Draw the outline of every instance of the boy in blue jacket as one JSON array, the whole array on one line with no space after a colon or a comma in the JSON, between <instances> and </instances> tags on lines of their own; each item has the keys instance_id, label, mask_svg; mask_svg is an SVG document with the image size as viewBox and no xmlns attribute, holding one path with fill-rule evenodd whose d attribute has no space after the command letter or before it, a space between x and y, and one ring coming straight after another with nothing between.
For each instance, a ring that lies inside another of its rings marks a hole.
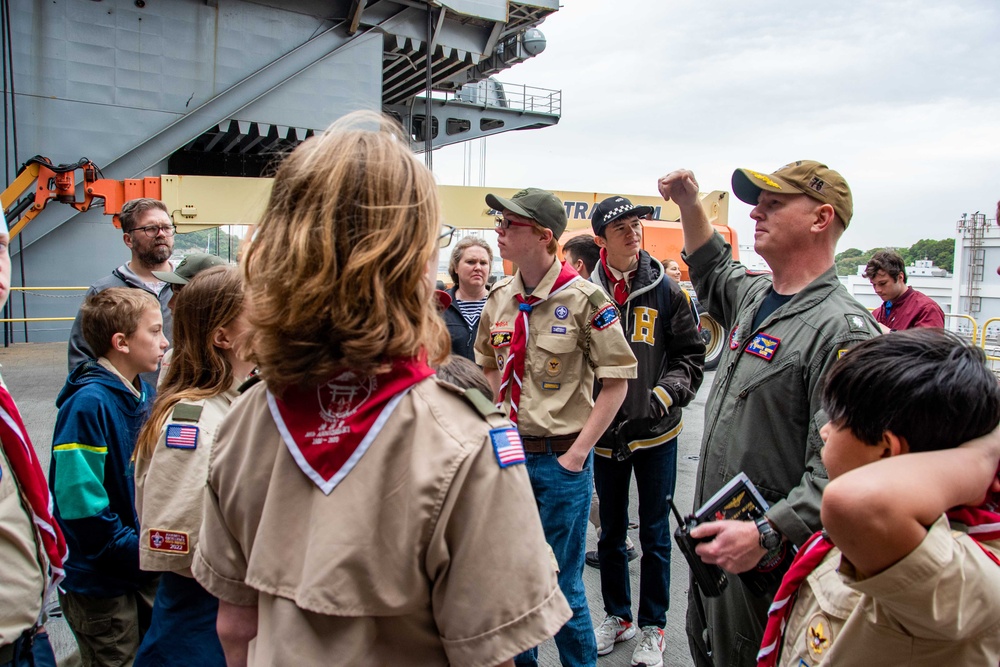
<instances>
[{"instance_id":1,"label":"boy in blue jacket","mask_svg":"<svg viewBox=\"0 0 1000 667\"><path fill-rule=\"evenodd\" d=\"M168 344L163 334L162 315L156 298L142 290L112 288L88 297L81 310L83 336L98 358L85 361L71 373L57 400L58 411L49 476L58 520L70 549L59 597L65 616L78 642L84 665L131 665L142 634L148 623L156 586L155 575L139 571L138 523L134 505L134 480L130 460L137 434L152 405L154 390L138 374L156 370Z\"/></svg>"}]
</instances>

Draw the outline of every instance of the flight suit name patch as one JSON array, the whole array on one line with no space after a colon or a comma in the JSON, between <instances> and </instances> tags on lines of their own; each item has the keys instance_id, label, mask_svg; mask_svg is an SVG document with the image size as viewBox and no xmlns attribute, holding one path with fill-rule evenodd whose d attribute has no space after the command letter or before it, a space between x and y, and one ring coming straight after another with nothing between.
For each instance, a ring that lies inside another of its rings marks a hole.
<instances>
[{"instance_id":1,"label":"flight suit name patch","mask_svg":"<svg viewBox=\"0 0 1000 667\"><path fill-rule=\"evenodd\" d=\"M501 469L512 465L525 463L526 458L521 439L516 429L508 427L491 429L489 433L497 461Z\"/></svg>"},{"instance_id":2,"label":"flight suit name patch","mask_svg":"<svg viewBox=\"0 0 1000 667\"><path fill-rule=\"evenodd\" d=\"M746 352L764 359L767 361L771 361L780 343L780 339L763 333L758 333L745 348Z\"/></svg>"},{"instance_id":3,"label":"flight suit name patch","mask_svg":"<svg viewBox=\"0 0 1000 667\"><path fill-rule=\"evenodd\" d=\"M149 549L156 551L174 553L183 555L189 553L189 537L187 533L178 531L171 531L159 529L151 529L149 535Z\"/></svg>"},{"instance_id":4,"label":"flight suit name patch","mask_svg":"<svg viewBox=\"0 0 1000 667\"><path fill-rule=\"evenodd\" d=\"M499 331L495 331L490 334L490 343L492 347L496 348L508 346L511 344L513 331L509 330L503 330Z\"/></svg>"},{"instance_id":5,"label":"flight suit name patch","mask_svg":"<svg viewBox=\"0 0 1000 667\"><path fill-rule=\"evenodd\" d=\"M592 319L592 325L595 330L603 330L619 321L619 317L617 308L613 304L609 303L595 313Z\"/></svg>"},{"instance_id":6,"label":"flight suit name patch","mask_svg":"<svg viewBox=\"0 0 1000 667\"><path fill-rule=\"evenodd\" d=\"M167 426L165 446L169 448L186 449L196 449L197 445L199 430L198 426L183 424L171 424Z\"/></svg>"}]
</instances>

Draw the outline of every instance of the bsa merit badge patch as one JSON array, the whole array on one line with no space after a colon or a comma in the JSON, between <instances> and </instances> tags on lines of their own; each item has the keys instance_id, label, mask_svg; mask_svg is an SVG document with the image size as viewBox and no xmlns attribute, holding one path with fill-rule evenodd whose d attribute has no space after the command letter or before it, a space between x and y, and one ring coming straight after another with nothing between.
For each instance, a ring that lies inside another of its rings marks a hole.
<instances>
[{"instance_id":1,"label":"bsa merit badge patch","mask_svg":"<svg viewBox=\"0 0 1000 667\"><path fill-rule=\"evenodd\" d=\"M569 315L569 309L565 306L560 305L555 309L554 313L556 317L560 320L565 320Z\"/></svg>"},{"instance_id":2,"label":"bsa merit badge patch","mask_svg":"<svg viewBox=\"0 0 1000 667\"><path fill-rule=\"evenodd\" d=\"M510 346L513 332L510 330L500 330L491 332L490 337L490 344L495 348Z\"/></svg>"},{"instance_id":3,"label":"bsa merit badge patch","mask_svg":"<svg viewBox=\"0 0 1000 667\"><path fill-rule=\"evenodd\" d=\"M738 348L740 343L738 335L739 325L736 325L733 329L730 335L729 343L730 349L734 350Z\"/></svg>"},{"instance_id":4,"label":"bsa merit badge patch","mask_svg":"<svg viewBox=\"0 0 1000 667\"><path fill-rule=\"evenodd\" d=\"M547 360L546 366L546 373L550 376L554 376L558 375L561 371L561 363L559 357L552 357Z\"/></svg>"},{"instance_id":5,"label":"bsa merit badge patch","mask_svg":"<svg viewBox=\"0 0 1000 667\"><path fill-rule=\"evenodd\" d=\"M767 361L771 361L780 343L780 339L763 333L758 333L752 340L745 349L746 352L764 359Z\"/></svg>"},{"instance_id":6,"label":"bsa merit badge patch","mask_svg":"<svg viewBox=\"0 0 1000 667\"><path fill-rule=\"evenodd\" d=\"M187 449L195 449L197 445L199 430L199 426L184 424L171 424L167 426L165 445L170 448Z\"/></svg>"},{"instance_id":7,"label":"bsa merit badge patch","mask_svg":"<svg viewBox=\"0 0 1000 667\"><path fill-rule=\"evenodd\" d=\"M526 459L521 439L516 429L507 427L492 429L489 433L498 464L502 468L517 464L523 464Z\"/></svg>"},{"instance_id":8,"label":"bsa merit badge patch","mask_svg":"<svg viewBox=\"0 0 1000 667\"><path fill-rule=\"evenodd\" d=\"M554 391L560 389L562 383L552 382L542 382L541 386L543 390Z\"/></svg>"},{"instance_id":9,"label":"bsa merit badge patch","mask_svg":"<svg viewBox=\"0 0 1000 667\"><path fill-rule=\"evenodd\" d=\"M149 535L149 549L156 551L174 553L180 555L189 554L189 537L187 533L176 531L170 531L158 529L151 529Z\"/></svg>"},{"instance_id":10,"label":"bsa merit badge patch","mask_svg":"<svg viewBox=\"0 0 1000 667\"><path fill-rule=\"evenodd\" d=\"M563 326L551 326L551 333L556 334L567 334L567 328Z\"/></svg>"},{"instance_id":11,"label":"bsa merit badge patch","mask_svg":"<svg viewBox=\"0 0 1000 667\"><path fill-rule=\"evenodd\" d=\"M592 327L597 330L603 330L619 321L619 316L617 308L613 304L609 303L599 309L592 319Z\"/></svg>"}]
</instances>

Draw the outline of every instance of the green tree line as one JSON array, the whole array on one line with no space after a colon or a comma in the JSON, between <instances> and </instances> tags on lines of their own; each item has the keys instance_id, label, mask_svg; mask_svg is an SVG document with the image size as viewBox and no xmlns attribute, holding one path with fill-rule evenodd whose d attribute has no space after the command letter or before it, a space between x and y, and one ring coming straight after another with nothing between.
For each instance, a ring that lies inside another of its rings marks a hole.
<instances>
[{"instance_id":1,"label":"green tree line","mask_svg":"<svg viewBox=\"0 0 1000 667\"><path fill-rule=\"evenodd\" d=\"M902 256L906 266L911 266L918 260L928 259L932 260L935 266L953 273L955 244L955 239L932 240L928 239L922 239L908 248L877 247L865 251L855 248L850 248L839 253L835 257L838 275L856 275L858 265L866 264L874 253L881 250L890 249L894 250Z\"/></svg>"}]
</instances>

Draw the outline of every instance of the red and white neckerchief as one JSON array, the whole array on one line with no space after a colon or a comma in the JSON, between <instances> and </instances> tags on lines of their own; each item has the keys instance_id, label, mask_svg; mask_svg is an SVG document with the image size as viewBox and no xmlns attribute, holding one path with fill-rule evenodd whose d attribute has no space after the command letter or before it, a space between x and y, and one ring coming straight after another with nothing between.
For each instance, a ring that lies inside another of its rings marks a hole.
<instances>
[{"instance_id":1,"label":"red and white neckerchief","mask_svg":"<svg viewBox=\"0 0 1000 667\"><path fill-rule=\"evenodd\" d=\"M606 248L600 248L600 255L601 264L607 278L611 283L613 287L613 297L615 301L619 306L623 306L627 301L630 290L630 283L636 269L630 271L622 272L622 278L617 278L607 262L607 255Z\"/></svg>"},{"instance_id":2,"label":"red and white neckerchief","mask_svg":"<svg viewBox=\"0 0 1000 667\"><path fill-rule=\"evenodd\" d=\"M389 372L376 375L360 375L350 370L339 372L326 383L316 387L288 389L281 399L267 390L267 399L271 414L290 453L302 471L327 495L350 473L378 435L401 400L414 385L435 373L421 358L394 361Z\"/></svg>"},{"instance_id":3,"label":"red and white neckerchief","mask_svg":"<svg viewBox=\"0 0 1000 667\"><path fill-rule=\"evenodd\" d=\"M5 455L11 466L15 480L28 506L49 563L49 584L47 593L61 582L65 575L63 564L68 555L66 542L54 518L54 506L45 475L42 470L18 409L7 389L0 384L0 439Z\"/></svg>"},{"instance_id":4,"label":"red and white neckerchief","mask_svg":"<svg viewBox=\"0 0 1000 667\"><path fill-rule=\"evenodd\" d=\"M563 262L553 285L545 299L535 296L514 295L519 304L519 312L516 318L508 356L504 369L499 390L499 402L503 403L510 389L510 404L509 419L516 425L518 421L518 408L523 380L528 339L528 321L534 305L554 296L574 281L580 279L579 275L569 264Z\"/></svg>"},{"instance_id":5,"label":"red and white neckerchief","mask_svg":"<svg viewBox=\"0 0 1000 667\"><path fill-rule=\"evenodd\" d=\"M763 635L761 648L757 657L757 667L772 667L776 664L783 641L786 624L797 593L802 583L817 567L835 546L821 530L814 534L801 548L784 576L774 600L768 611L768 621ZM964 524L967 528L967 533L980 547L992 561L1000 565L1000 560L980 543L1000 539L1000 514L996 510L996 497L982 506L953 508L946 513L949 521Z\"/></svg>"}]
</instances>

